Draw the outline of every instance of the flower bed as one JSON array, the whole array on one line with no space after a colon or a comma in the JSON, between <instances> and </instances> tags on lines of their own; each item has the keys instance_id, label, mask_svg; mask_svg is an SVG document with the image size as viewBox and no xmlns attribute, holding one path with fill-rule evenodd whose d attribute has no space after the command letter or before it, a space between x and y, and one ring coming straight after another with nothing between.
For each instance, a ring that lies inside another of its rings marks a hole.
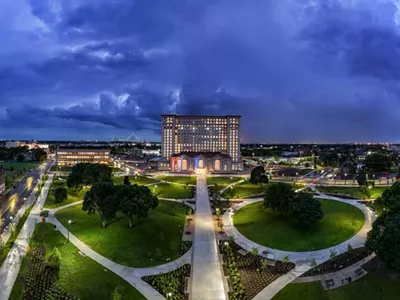
<instances>
[{"instance_id":1,"label":"flower bed","mask_svg":"<svg viewBox=\"0 0 400 300\"><path fill-rule=\"evenodd\" d=\"M30 258L27 272L23 279L24 286L24 290L22 298L23 300L38 299L79 299L73 296L72 296L58 285L56 284L57 274L56 270L46 264L45 257L45 248L42 246L37 246L31 251Z\"/></svg>"},{"instance_id":2,"label":"flower bed","mask_svg":"<svg viewBox=\"0 0 400 300\"><path fill-rule=\"evenodd\" d=\"M191 266L188 264L186 264L176 270L168 273L158 275L146 276L141 279L149 284L164 296L168 299L179 300L187 300L188 296L185 292L185 278L190 276Z\"/></svg>"},{"instance_id":3,"label":"flower bed","mask_svg":"<svg viewBox=\"0 0 400 300\"><path fill-rule=\"evenodd\" d=\"M224 270L230 277L232 285L232 289L229 295L229 299L240 299L238 300L251 299L254 297L266 287L278 278L295 268L295 263L276 261L274 266L268 265L267 260L254 253L250 253L244 256L237 252L244 249L234 243L229 244L225 244L220 247L225 263Z\"/></svg>"},{"instance_id":4,"label":"flower bed","mask_svg":"<svg viewBox=\"0 0 400 300\"><path fill-rule=\"evenodd\" d=\"M329 260L304 273L301 277L305 277L312 276L321 275L335 272L348 267L354 264L367 257L368 254L364 246L360 248L352 249Z\"/></svg>"},{"instance_id":5,"label":"flower bed","mask_svg":"<svg viewBox=\"0 0 400 300\"><path fill-rule=\"evenodd\" d=\"M180 254L181 256L185 254L190 249L192 245L192 241L182 241L180 249Z\"/></svg>"}]
</instances>

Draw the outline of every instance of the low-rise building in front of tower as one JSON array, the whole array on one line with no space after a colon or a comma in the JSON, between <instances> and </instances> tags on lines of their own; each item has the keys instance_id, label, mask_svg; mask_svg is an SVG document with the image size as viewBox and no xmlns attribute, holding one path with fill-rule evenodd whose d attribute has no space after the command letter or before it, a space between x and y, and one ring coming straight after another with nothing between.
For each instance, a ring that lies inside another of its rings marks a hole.
<instances>
[{"instance_id":1,"label":"low-rise building in front of tower","mask_svg":"<svg viewBox=\"0 0 400 300\"><path fill-rule=\"evenodd\" d=\"M57 166L61 167L66 166L70 167L80 163L106 164L110 163L110 149L100 149L78 148L59 148L56 152L56 160Z\"/></svg>"}]
</instances>

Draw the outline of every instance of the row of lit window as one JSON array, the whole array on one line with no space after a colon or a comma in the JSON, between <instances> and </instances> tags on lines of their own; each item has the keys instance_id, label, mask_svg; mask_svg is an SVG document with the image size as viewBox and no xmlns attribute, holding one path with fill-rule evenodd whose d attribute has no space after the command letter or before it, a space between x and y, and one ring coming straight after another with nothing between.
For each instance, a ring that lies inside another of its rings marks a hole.
<instances>
[{"instance_id":1,"label":"row of lit window","mask_svg":"<svg viewBox=\"0 0 400 300\"><path fill-rule=\"evenodd\" d=\"M103 153L108 155L109 153L109 151L106 151L102 153L100 152L57 152L57 155L94 155L103 154Z\"/></svg>"},{"instance_id":2,"label":"row of lit window","mask_svg":"<svg viewBox=\"0 0 400 300\"><path fill-rule=\"evenodd\" d=\"M58 159L107 159L110 157L108 156L87 156L79 155L81 156L73 155L61 155L63 156L58 156Z\"/></svg>"}]
</instances>

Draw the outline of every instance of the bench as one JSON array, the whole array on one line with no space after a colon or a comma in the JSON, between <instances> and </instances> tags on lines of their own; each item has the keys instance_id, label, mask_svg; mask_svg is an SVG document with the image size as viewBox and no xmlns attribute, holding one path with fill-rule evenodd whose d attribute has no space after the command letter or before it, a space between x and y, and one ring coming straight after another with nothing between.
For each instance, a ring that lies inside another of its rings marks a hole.
<instances>
[{"instance_id":1,"label":"bench","mask_svg":"<svg viewBox=\"0 0 400 300\"><path fill-rule=\"evenodd\" d=\"M335 285L334 280L332 279L328 279L330 280L326 280L325 283L328 289L329 288L336 286Z\"/></svg>"}]
</instances>

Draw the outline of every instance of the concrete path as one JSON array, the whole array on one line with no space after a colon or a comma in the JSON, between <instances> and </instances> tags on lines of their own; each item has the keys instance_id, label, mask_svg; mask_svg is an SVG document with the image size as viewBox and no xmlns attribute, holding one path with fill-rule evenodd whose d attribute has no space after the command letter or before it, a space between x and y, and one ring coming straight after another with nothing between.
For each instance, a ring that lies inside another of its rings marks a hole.
<instances>
[{"instance_id":1,"label":"concrete path","mask_svg":"<svg viewBox=\"0 0 400 300\"><path fill-rule=\"evenodd\" d=\"M144 276L155 275L162 273L167 273L177 269L185 264L191 264L192 248L181 257L176 260L169 263L153 267L145 268L135 268L122 265L114 262L96 252L81 241L71 233L69 233L70 242L74 244L79 250L92 259L110 270L124 279L137 289L142 295L148 299L155 299L153 300L165 299L161 294L140 278ZM49 210L49 215L48 222L54 224L59 231L66 237L68 236L68 231L54 215L57 211L76 205L80 204L84 201L79 201Z\"/></svg>"},{"instance_id":2,"label":"concrete path","mask_svg":"<svg viewBox=\"0 0 400 300\"><path fill-rule=\"evenodd\" d=\"M205 175L199 175L197 179L197 183L195 225L195 230L192 265L192 281L190 297L191 300L225 300L227 298L224 286L224 278L222 272L216 240L207 186Z\"/></svg>"},{"instance_id":3,"label":"concrete path","mask_svg":"<svg viewBox=\"0 0 400 300\"><path fill-rule=\"evenodd\" d=\"M284 251L269 248L256 243L248 239L239 232L233 225L233 213L229 211L224 214L223 219L225 232L229 236L233 236L238 245L249 250L253 248L258 248L261 255L265 251L272 251L275 255L275 260L281 260L287 255L290 260L296 264L296 268L287 274L281 277L268 286L255 297L254 300L270 299L288 284L310 269L312 260L315 259L318 265L330 259L331 250L334 250L338 255L347 251L349 243L354 248L363 246L365 242L367 234L371 228L376 216L369 208L353 200L343 199L326 195L322 193L313 197L343 202L354 206L360 209L363 213L365 217L365 222L360 231L348 240L338 245L328 248L320 250L300 252ZM235 206L235 209L239 209L249 204L263 201L262 197L257 199L242 199L245 201Z\"/></svg>"},{"instance_id":4,"label":"concrete path","mask_svg":"<svg viewBox=\"0 0 400 300\"><path fill-rule=\"evenodd\" d=\"M52 179L53 175L49 175L47 180L32 210L7 256L0 269L0 299L8 299L18 275L21 265L21 263L26 254L29 244L29 240L32 235L36 225L40 220L40 209L46 199Z\"/></svg>"}]
</instances>

